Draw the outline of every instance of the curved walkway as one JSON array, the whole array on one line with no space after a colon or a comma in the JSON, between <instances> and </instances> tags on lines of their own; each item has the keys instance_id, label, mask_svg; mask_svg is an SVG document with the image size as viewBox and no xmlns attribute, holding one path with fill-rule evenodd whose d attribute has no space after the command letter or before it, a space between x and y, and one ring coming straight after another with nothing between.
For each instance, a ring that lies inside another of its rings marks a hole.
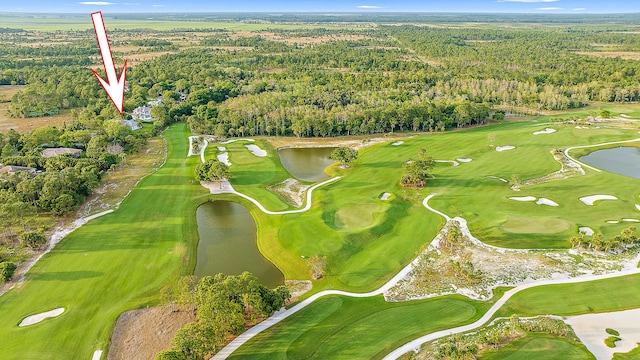
<instances>
[{"instance_id":1,"label":"curved walkway","mask_svg":"<svg viewBox=\"0 0 640 360\"><path fill-rule=\"evenodd\" d=\"M569 153L572 150L582 148L598 147L599 146L611 145L627 143L640 141L640 137L636 139L623 141L611 142L604 143L592 145L576 146L567 148L564 152L565 156L566 156L573 161L581 165L597 172L601 172L603 171L599 169L584 163L570 156Z\"/></svg>"},{"instance_id":2,"label":"curved walkway","mask_svg":"<svg viewBox=\"0 0 640 360\"><path fill-rule=\"evenodd\" d=\"M427 342L454 334L466 332L477 329L489 322L495 313L514 295L519 292L530 288L547 285L565 284L586 282L619 277L636 274L640 274L640 268L629 270L611 274L586 276L585 277L557 280L545 280L522 285L516 287L506 292L480 319L475 322L470 324L436 332L426 335L409 342L393 351L383 358L383 360L392 360L397 359L404 354L413 351L418 351L421 345Z\"/></svg>"}]
</instances>

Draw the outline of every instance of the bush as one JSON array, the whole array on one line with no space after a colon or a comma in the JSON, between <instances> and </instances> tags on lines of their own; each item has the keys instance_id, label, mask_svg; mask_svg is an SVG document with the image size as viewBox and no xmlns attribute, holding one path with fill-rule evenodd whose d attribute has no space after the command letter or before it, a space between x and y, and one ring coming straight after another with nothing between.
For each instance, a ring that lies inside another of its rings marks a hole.
<instances>
[{"instance_id":1,"label":"bush","mask_svg":"<svg viewBox=\"0 0 640 360\"><path fill-rule=\"evenodd\" d=\"M29 246L33 248L38 248L46 243L46 237L42 233L35 231L27 232L21 234L19 238L20 242L24 245Z\"/></svg>"},{"instance_id":2,"label":"bush","mask_svg":"<svg viewBox=\"0 0 640 360\"><path fill-rule=\"evenodd\" d=\"M607 347L611 348L615 348L616 346L615 344L616 342L621 340L622 339L616 336L611 336L604 340Z\"/></svg>"},{"instance_id":3,"label":"bush","mask_svg":"<svg viewBox=\"0 0 640 360\"><path fill-rule=\"evenodd\" d=\"M17 267L14 263L10 262L4 262L0 263L0 282L4 283L8 281L12 278L15 271Z\"/></svg>"}]
</instances>

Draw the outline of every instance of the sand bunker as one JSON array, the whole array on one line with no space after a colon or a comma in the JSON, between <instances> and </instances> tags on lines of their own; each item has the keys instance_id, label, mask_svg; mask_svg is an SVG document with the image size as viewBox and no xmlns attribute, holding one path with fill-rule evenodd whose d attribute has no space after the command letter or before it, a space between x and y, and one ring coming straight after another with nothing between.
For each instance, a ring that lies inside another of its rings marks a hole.
<instances>
[{"instance_id":1,"label":"sand bunker","mask_svg":"<svg viewBox=\"0 0 640 360\"><path fill-rule=\"evenodd\" d=\"M579 227L579 231L580 233L584 233L587 236L592 236L594 233L593 229L592 229L589 227Z\"/></svg>"},{"instance_id":2,"label":"sand bunker","mask_svg":"<svg viewBox=\"0 0 640 360\"><path fill-rule=\"evenodd\" d=\"M506 179L494 176L487 176L488 177L486 178L497 179L505 183L506 183L509 181Z\"/></svg>"},{"instance_id":3,"label":"sand bunker","mask_svg":"<svg viewBox=\"0 0 640 360\"><path fill-rule=\"evenodd\" d=\"M226 147L222 146L217 146L218 151L224 152L225 150L226 152Z\"/></svg>"},{"instance_id":4,"label":"sand bunker","mask_svg":"<svg viewBox=\"0 0 640 360\"><path fill-rule=\"evenodd\" d=\"M244 138L239 138L241 139L235 139L229 140L222 142L218 143L221 144L229 144L238 141L242 141L253 142L256 140Z\"/></svg>"},{"instance_id":5,"label":"sand bunker","mask_svg":"<svg viewBox=\"0 0 640 360\"><path fill-rule=\"evenodd\" d=\"M100 360L102 356L103 351L101 350L96 350L93 355L91 360Z\"/></svg>"},{"instance_id":6,"label":"sand bunker","mask_svg":"<svg viewBox=\"0 0 640 360\"><path fill-rule=\"evenodd\" d=\"M451 160L434 160L434 162L439 163L451 163L453 167L458 166L459 166L459 163L457 161ZM409 162L408 162L406 163L411 163Z\"/></svg>"},{"instance_id":7,"label":"sand bunker","mask_svg":"<svg viewBox=\"0 0 640 360\"><path fill-rule=\"evenodd\" d=\"M404 142L402 141L397 141L391 144L393 146L398 146L404 144Z\"/></svg>"},{"instance_id":8,"label":"sand bunker","mask_svg":"<svg viewBox=\"0 0 640 360\"><path fill-rule=\"evenodd\" d=\"M521 197L509 197L510 200L520 201L525 202L536 201L537 198L532 196L525 196Z\"/></svg>"},{"instance_id":9,"label":"sand bunker","mask_svg":"<svg viewBox=\"0 0 640 360\"><path fill-rule=\"evenodd\" d=\"M581 197L579 200L583 202L585 204L591 206L593 206L596 201L605 200L618 200L617 197L610 195L591 195L593 196L589 196Z\"/></svg>"},{"instance_id":10,"label":"sand bunker","mask_svg":"<svg viewBox=\"0 0 640 360\"><path fill-rule=\"evenodd\" d=\"M515 149L516 148L515 146L507 145L505 146L498 146L494 149L498 152L501 152Z\"/></svg>"},{"instance_id":11,"label":"sand bunker","mask_svg":"<svg viewBox=\"0 0 640 360\"><path fill-rule=\"evenodd\" d=\"M544 198L539 198L536 202L536 204L540 205L544 205L556 207L560 205L550 199Z\"/></svg>"},{"instance_id":12,"label":"sand bunker","mask_svg":"<svg viewBox=\"0 0 640 360\"><path fill-rule=\"evenodd\" d=\"M598 359L612 359L614 353L626 353L637 347L637 343L640 342L640 329L637 325L640 321L640 309L633 309L624 311L596 314L590 314L567 317L565 322L573 327L576 334L581 341L594 356ZM603 341L610 336L606 331L607 327L616 330L620 333L619 337L623 340L615 342L616 348L609 348Z\"/></svg>"},{"instance_id":13,"label":"sand bunker","mask_svg":"<svg viewBox=\"0 0 640 360\"><path fill-rule=\"evenodd\" d=\"M548 134L549 134L553 133L557 131L556 129L548 128L547 128L544 130L533 132L533 135Z\"/></svg>"},{"instance_id":14,"label":"sand bunker","mask_svg":"<svg viewBox=\"0 0 640 360\"><path fill-rule=\"evenodd\" d=\"M266 157L267 155L267 151L262 149L256 145L252 145L245 145L246 148L250 150L253 155L260 157Z\"/></svg>"},{"instance_id":15,"label":"sand bunker","mask_svg":"<svg viewBox=\"0 0 640 360\"><path fill-rule=\"evenodd\" d=\"M456 159L458 162L467 163L472 161L472 159L468 158L456 158Z\"/></svg>"},{"instance_id":16,"label":"sand bunker","mask_svg":"<svg viewBox=\"0 0 640 360\"><path fill-rule=\"evenodd\" d=\"M229 156L228 152L224 152L224 153L219 154L216 156L219 162L223 163L228 166L230 166L232 165L230 161L229 160Z\"/></svg>"},{"instance_id":17,"label":"sand bunker","mask_svg":"<svg viewBox=\"0 0 640 360\"><path fill-rule=\"evenodd\" d=\"M576 129L588 129L591 127L585 126L575 126Z\"/></svg>"},{"instance_id":18,"label":"sand bunker","mask_svg":"<svg viewBox=\"0 0 640 360\"><path fill-rule=\"evenodd\" d=\"M18 326L22 327L31 325L36 324L48 318L56 317L60 315L65 311L64 308L56 308L56 309L38 314L26 317Z\"/></svg>"},{"instance_id":19,"label":"sand bunker","mask_svg":"<svg viewBox=\"0 0 640 360\"><path fill-rule=\"evenodd\" d=\"M615 220L607 220L606 223L613 224L617 224L621 221Z\"/></svg>"},{"instance_id":20,"label":"sand bunker","mask_svg":"<svg viewBox=\"0 0 640 360\"><path fill-rule=\"evenodd\" d=\"M640 210L640 205L636 204L635 206L637 210Z\"/></svg>"},{"instance_id":21,"label":"sand bunker","mask_svg":"<svg viewBox=\"0 0 640 360\"><path fill-rule=\"evenodd\" d=\"M622 220L622 221L627 222L632 222L636 223L640 222L640 220L639 219L625 218L623 219Z\"/></svg>"},{"instance_id":22,"label":"sand bunker","mask_svg":"<svg viewBox=\"0 0 640 360\"><path fill-rule=\"evenodd\" d=\"M388 200L391 195L391 193L385 192L385 194L384 192L380 198L380 200Z\"/></svg>"}]
</instances>

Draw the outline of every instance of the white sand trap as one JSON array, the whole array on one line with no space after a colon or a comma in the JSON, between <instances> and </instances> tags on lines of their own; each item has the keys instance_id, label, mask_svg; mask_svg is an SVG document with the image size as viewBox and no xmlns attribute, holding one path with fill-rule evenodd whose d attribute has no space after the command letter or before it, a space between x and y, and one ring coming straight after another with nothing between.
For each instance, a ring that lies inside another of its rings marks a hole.
<instances>
[{"instance_id":1,"label":"white sand trap","mask_svg":"<svg viewBox=\"0 0 640 360\"><path fill-rule=\"evenodd\" d=\"M468 158L456 158L456 159L458 162L467 163L472 161L472 159Z\"/></svg>"},{"instance_id":2,"label":"white sand trap","mask_svg":"<svg viewBox=\"0 0 640 360\"><path fill-rule=\"evenodd\" d=\"M610 224L617 224L621 221L615 220L607 220L606 222Z\"/></svg>"},{"instance_id":3,"label":"white sand trap","mask_svg":"<svg viewBox=\"0 0 640 360\"><path fill-rule=\"evenodd\" d=\"M102 356L103 351L101 350L96 350L93 355L91 360L100 360Z\"/></svg>"},{"instance_id":4,"label":"white sand trap","mask_svg":"<svg viewBox=\"0 0 640 360\"><path fill-rule=\"evenodd\" d=\"M252 145L245 145L246 148L250 150L253 155L260 157L266 157L267 155L267 151L262 149L256 145Z\"/></svg>"},{"instance_id":5,"label":"white sand trap","mask_svg":"<svg viewBox=\"0 0 640 360\"><path fill-rule=\"evenodd\" d=\"M506 179L494 176L487 176L488 177L486 178L497 179L505 183L506 183L509 181Z\"/></svg>"},{"instance_id":6,"label":"white sand trap","mask_svg":"<svg viewBox=\"0 0 640 360\"><path fill-rule=\"evenodd\" d=\"M229 144L238 141L242 141L253 142L256 140L244 138L239 138L241 139L235 139L229 140L222 142L218 143L221 144Z\"/></svg>"},{"instance_id":7,"label":"white sand trap","mask_svg":"<svg viewBox=\"0 0 640 360\"><path fill-rule=\"evenodd\" d=\"M638 204L635 205L636 209L640 211L640 205Z\"/></svg>"},{"instance_id":8,"label":"white sand trap","mask_svg":"<svg viewBox=\"0 0 640 360\"><path fill-rule=\"evenodd\" d=\"M385 192L385 194L384 192L380 198L380 200L388 200L391 195L391 193Z\"/></svg>"},{"instance_id":9,"label":"white sand trap","mask_svg":"<svg viewBox=\"0 0 640 360\"><path fill-rule=\"evenodd\" d=\"M498 152L501 152L515 149L516 148L515 146L507 145L505 146L498 146L494 149Z\"/></svg>"},{"instance_id":10,"label":"white sand trap","mask_svg":"<svg viewBox=\"0 0 640 360\"><path fill-rule=\"evenodd\" d=\"M402 141L397 141L391 144L393 146L398 146L404 144L404 142Z\"/></svg>"},{"instance_id":11,"label":"white sand trap","mask_svg":"<svg viewBox=\"0 0 640 360\"><path fill-rule=\"evenodd\" d=\"M579 227L579 232L583 233L587 236L592 236L594 233L593 229L592 229L589 227Z\"/></svg>"},{"instance_id":12,"label":"white sand trap","mask_svg":"<svg viewBox=\"0 0 640 360\"><path fill-rule=\"evenodd\" d=\"M605 200L618 200L617 197L610 195L593 195L591 196L587 196L579 198L579 200L583 202L585 204L591 206L593 206L596 201Z\"/></svg>"},{"instance_id":13,"label":"white sand trap","mask_svg":"<svg viewBox=\"0 0 640 360\"><path fill-rule=\"evenodd\" d=\"M590 314L567 317L566 322L571 325L580 340L597 359L612 359L614 353L626 353L637 347L637 343L640 342L640 327L636 325L640 323L640 309L633 309L624 311L596 314ZM606 332L606 328L610 328L618 331L622 340L617 342L615 348L610 348L605 345L604 340L611 336Z\"/></svg>"},{"instance_id":14,"label":"white sand trap","mask_svg":"<svg viewBox=\"0 0 640 360\"><path fill-rule=\"evenodd\" d=\"M536 201L537 199L536 197L530 196L524 196L522 197L509 197L510 200L512 200L524 202Z\"/></svg>"},{"instance_id":15,"label":"white sand trap","mask_svg":"<svg viewBox=\"0 0 640 360\"><path fill-rule=\"evenodd\" d=\"M545 198L539 198L536 202L536 204L541 205L545 205L555 207L559 206L559 204L549 199Z\"/></svg>"},{"instance_id":16,"label":"white sand trap","mask_svg":"<svg viewBox=\"0 0 640 360\"><path fill-rule=\"evenodd\" d=\"M631 117L625 114L620 114L620 116L626 118L628 118Z\"/></svg>"},{"instance_id":17,"label":"white sand trap","mask_svg":"<svg viewBox=\"0 0 640 360\"><path fill-rule=\"evenodd\" d=\"M229 156L228 152L224 152L224 153L219 154L216 156L219 162L223 163L228 166L230 166L232 165L230 161L229 160Z\"/></svg>"},{"instance_id":18,"label":"white sand trap","mask_svg":"<svg viewBox=\"0 0 640 360\"><path fill-rule=\"evenodd\" d=\"M222 146L217 146L218 151L219 151L223 152L227 150L226 147Z\"/></svg>"},{"instance_id":19,"label":"white sand trap","mask_svg":"<svg viewBox=\"0 0 640 360\"><path fill-rule=\"evenodd\" d=\"M459 163L457 161L451 160L434 160L434 162L439 163L451 163L453 167L458 166L459 166ZM407 163L409 163L408 161Z\"/></svg>"},{"instance_id":20,"label":"white sand trap","mask_svg":"<svg viewBox=\"0 0 640 360\"><path fill-rule=\"evenodd\" d=\"M632 222L636 223L640 222L640 220L638 219L629 218L626 218L622 219L622 221L627 222Z\"/></svg>"},{"instance_id":21,"label":"white sand trap","mask_svg":"<svg viewBox=\"0 0 640 360\"><path fill-rule=\"evenodd\" d=\"M556 129L548 128L547 128L544 130L533 132L533 135L549 134L553 133L557 131Z\"/></svg>"},{"instance_id":22,"label":"white sand trap","mask_svg":"<svg viewBox=\"0 0 640 360\"><path fill-rule=\"evenodd\" d=\"M575 126L576 129L589 129L589 127L587 126Z\"/></svg>"},{"instance_id":23,"label":"white sand trap","mask_svg":"<svg viewBox=\"0 0 640 360\"><path fill-rule=\"evenodd\" d=\"M65 311L64 308L56 308L56 309L27 317L20 322L19 326L22 327L31 325L36 324L48 318L56 317L60 315Z\"/></svg>"}]
</instances>

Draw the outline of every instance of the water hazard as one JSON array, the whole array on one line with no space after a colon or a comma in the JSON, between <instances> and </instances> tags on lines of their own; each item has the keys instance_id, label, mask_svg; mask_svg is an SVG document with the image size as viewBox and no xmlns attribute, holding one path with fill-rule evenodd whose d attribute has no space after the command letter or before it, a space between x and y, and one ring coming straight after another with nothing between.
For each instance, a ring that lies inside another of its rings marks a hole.
<instances>
[{"instance_id":1,"label":"water hazard","mask_svg":"<svg viewBox=\"0 0 640 360\"><path fill-rule=\"evenodd\" d=\"M328 179L324 171L326 167L335 162L328 158L335 147L323 147L319 148L285 148L278 151L281 162L286 169L297 179L310 182L316 182Z\"/></svg>"},{"instance_id":2,"label":"water hazard","mask_svg":"<svg viewBox=\"0 0 640 360\"><path fill-rule=\"evenodd\" d=\"M640 179L640 149L631 147L620 147L596 151L588 155L581 157L580 160L587 164L591 165L597 168L618 174Z\"/></svg>"},{"instance_id":3,"label":"water hazard","mask_svg":"<svg viewBox=\"0 0 640 360\"><path fill-rule=\"evenodd\" d=\"M265 258L258 249L256 241L256 227L254 219L246 208L238 203L227 201L215 201L203 204L198 208L196 213L199 237L196 268L194 274L198 277L220 273L231 275L238 275L244 271L248 271L255 275L262 284L270 288L274 288L284 283L284 277L280 270Z\"/></svg>"}]
</instances>

